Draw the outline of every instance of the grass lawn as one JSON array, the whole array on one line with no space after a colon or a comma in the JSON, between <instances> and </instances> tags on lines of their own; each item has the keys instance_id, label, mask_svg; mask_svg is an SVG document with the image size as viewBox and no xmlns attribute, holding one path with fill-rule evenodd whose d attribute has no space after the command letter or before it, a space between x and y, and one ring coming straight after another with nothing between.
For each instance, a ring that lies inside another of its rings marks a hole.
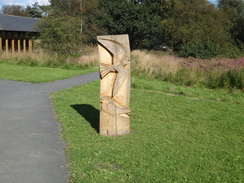
<instances>
[{"instance_id":1,"label":"grass lawn","mask_svg":"<svg viewBox=\"0 0 244 183\"><path fill-rule=\"evenodd\" d=\"M4 79L20 81L35 83L46 82L67 78L87 73L92 72L98 71L98 68L93 67L95 68L78 69L74 70L68 69L55 68L41 67L34 67L18 65L10 64L0 63L0 79Z\"/></svg>"},{"instance_id":2,"label":"grass lawn","mask_svg":"<svg viewBox=\"0 0 244 183\"><path fill-rule=\"evenodd\" d=\"M244 126L244 93L237 91L230 93L225 90L213 90L198 88L182 87L166 83L155 81L148 81L137 78L132 78L131 103L131 132L129 135L117 137L105 137L98 135L99 107L99 81L92 82L84 85L59 91L51 94L52 101L59 121L62 126L62 136L65 141L66 145L65 149L68 161L68 167L70 181L75 183L88 182L182 182L208 182L231 183L244 182L244 174L243 170L244 160L243 156Z\"/></svg>"}]
</instances>

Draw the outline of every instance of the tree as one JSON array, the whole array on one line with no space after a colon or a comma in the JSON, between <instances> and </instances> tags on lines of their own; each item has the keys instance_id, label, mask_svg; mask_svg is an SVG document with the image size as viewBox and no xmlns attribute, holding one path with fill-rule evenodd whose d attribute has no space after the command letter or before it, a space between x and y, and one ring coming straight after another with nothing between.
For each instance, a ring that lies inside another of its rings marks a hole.
<instances>
[{"instance_id":1,"label":"tree","mask_svg":"<svg viewBox=\"0 0 244 183\"><path fill-rule=\"evenodd\" d=\"M206 0L176 0L174 5L172 13L170 17L165 19L162 21L164 29L164 35L166 42L169 46L173 47L174 51L180 52L182 56L192 56L200 58L209 58L213 57L217 55L221 52L221 48L228 43L232 43L228 32L230 27L225 26L227 20L224 15L215 8L213 4L210 3Z\"/></svg>"},{"instance_id":2,"label":"tree","mask_svg":"<svg viewBox=\"0 0 244 183\"><path fill-rule=\"evenodd\" d=\"M40 32L41 46L44 49L53 52L66 56L71 55L78 53L82 49L80 48L81 42L80 31L79 27L75 26L80 22L76 22L80 20L78 20L74 17L68 16L69 15L57 17L52 16L48 15L50 16L44 17L38 22L37 29Z\"/></svg>"},{"instance_id":3,"label":"tree","mask_svg":"<svg viewBox=\"0 0 244 183\"><path fill-rule=\"evenodd\" d=\"M173 12L172 12L175 2L175 0L142 0L138 3L141 4L143 4L147 9L150 14L156 14L162 18L163 19L170 17Z\"/></svg>"},{"instance_id":4,"label":"tree","mask_svg":"<svg viewBox=\"0 0 244 183\"><path fill-rule=\"evenodd\" d=\"M102 35L107 34L107 32L105 28L103 27L101 19L103 18L103 12L99 7L99 1L97 0L84 0L82 3L81 9L82 31L82 36L83 42L89 44L93 44L93 45L97 43L97 38L96 40L97 35Z\"/></svg>"},{"instance_id":5,"label":"tree","mask_svg":"<svg viewBox=\"0 0 244 183\"><path fill-rule=\"evenodd\" d=\"M224 11L228 17L230 21L229 21L231 28L231 32L232 36L237 43L240 42L243 44L244 44L244 1L242 0L219 0L218 6L220 10Z\"/></svg>"},{"instance_id":6,"label":"tree","mask_svg":"<svg viewBox=\"0 0 244 183\"><path fill-rule=\"evenodd\" d=\"M63 12L64 13L70 16L81 16L81 9L82 3L86 0L50 0L51 8L54 13L58 16L62 16Z\"/></svg>"},{"instance_id":7,"label":"tree","mask_svg":"<svg viewBox=\"0 0 244 183\"><path fill-rule=\"evenodd\" d=\"M101 18L102 11L99 7L99 0L51 0L50 3L51 3L52 15L55 16L63 16L63 14L73 17L77 18L77 25L75 26L79 27L81 36L84 43L91 44L95 44L97 43L96 36L102 34L106 34L106 33L105 29L101 26L99 19Z\"/></svg>"},{"instance_id":8,"label":"tree","mask_svg":"<svg viewBox=\"0 0 244 183\"><path fill-rule=\"evenodd\" d=\"M33 6L30 6L28 4L25 10L30 16L30 17L35 18L41 18L43 13L42 7L38 4L38 2L35 3L31 5Z\"/></svg>"},{"instance_id":9,"label":"tree","mask_svg":"<svg viewBox=\"0 0 244 183\"><path fill-rule=\"evenodd\" d=\"M80 53L82 44L81 24L81 20L80 3L83 1L75 0L51 0L49 8L46 7L47 15L49 15L44 17L38 22L37 29L40 33L40 37L41 41L40 46L44 49L54 52L58 53L59 55L68 56Z\"/></svg>"},{"instance_id":10,"label":"tree","mask_svg":"<svg viewBox=\"0 0 244 183\"><path fill-rule=\"evenodd\" d=\"M149 13L147 7L143 3L136 1L128 1L120 0L116 1L106 0L100 0L100 6L103 12L103 17L99 18L100 25L106 29L109 34L129 34L130 42L132 49L157 49L161 45L163 37L162 36L162 26L160 22L160 16L154 13Z\"/></svg>"},{"instance_id":11,"label":"tree","mask_svg":"<svg viewBox=\"0 0 244 183\"><path fill-rule=\"evenodd\" d=\"M2 8L2 13L5 14L11 15L22 16L29 16L29 15L26 11L24 7L20 5L3 5Z\"/></svg>"}]
</instances>

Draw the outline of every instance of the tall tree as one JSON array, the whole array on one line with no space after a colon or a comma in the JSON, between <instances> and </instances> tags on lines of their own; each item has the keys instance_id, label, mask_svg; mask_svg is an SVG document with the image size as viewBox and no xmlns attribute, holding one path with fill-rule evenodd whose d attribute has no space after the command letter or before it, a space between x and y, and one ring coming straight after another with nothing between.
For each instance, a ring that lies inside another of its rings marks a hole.
<instances>
[{"instance_id":1,"label":"tall tree","mask_svg":"<svg viewBox=\"0 0 244 183\"><path fill-rule=\"evenodd\" d=\"M243 44L244 44L244 1L242 0L219 0L218 6L220 10L224 11L229 18L231 27L231 33L236 42L240 42L239 41Z\"/></svg>"},{"instance_id":2,"label":"tall tree","mask_svg":"<svg viewBox=\"0 0 244 183\"><path fill-rule=\"evenodd\" d=\"M175 51L180 51L183 56L192 56L202 58L209 58L215 56L220 53L220 48L227 43L231 42L228 31L228 26L225 27L226 19L214 6L206 0L176 0L174 6L172 13L170 17L162 21L165 30L164 34L167 44L173 47Z\"/></svg>"},{"instance_id":3,"label":"tall tree","mask_svg":"<svg viewBox=\"0 0 244 183\"><path fill-rule=\"evenodd\" d=\"M43 13L42 7L38 4L38 2L35 3L31 5L33 6L31 6L27 5L26 9L25 9L28 14L33 18L41 18Z\"/></svg>"},{"instance_id":4,"label":"tall tree","mask_svg":"<svg viewBox=\"0 0 244 183\"><path fill-rule=\"evenodd\" d=\"M79 23L77 19L74 17L66 15L67 16L65 16L56 17L48 15L50 16L43 17L39 22L37 26L37 29L40 33L40 37L41 41L40 43L42 48L46 49L48 51L54 52L64 56L72 55L80 52L81 49L80 44L81 46L81 41L80 30L78 26L75 26Z\"/></svg>"},{"instance_id":5,"label":"tall tree","mask_svg":"<svg viewBox=\"0 0 244 183\"><path fill-rule=\"evenodd\" d=\"M102 30L100 27L96 27L94 22L98 13L98 5L97 0L50 0L50 8L48 12L48 16L42 18L38 27L41 32L41 40L42 38L41 46L48 50L54 51L60 54L65 55L75 54L80 53L83 42L90 43L95 43L95 38L98 33Z\"/></svg>"},{"instance_id":6,"label":"tall tree","mask_svg":"<svg viewBox=\"0 0 244 183\"><path fill-rule=\"evenodd\" d=\"M145 5L147 9L150 14L156 14L160 16L162 18L168 18L172 14L173 8L175 4L175 0L141 0L141 1L137 3Z\"/></svg>"},{"instance_id":7,"label":"tall tree","mask_svg":"<svg viewBox=\"0 0 244 183\"><path fill-rule=\"evenodd\" d=\"M81 17L82 23L81 21L82 27L82 38L85 43L90 44L96 44L97 42L96 36L98 35L102 35L107 33L106 29L102 26L101 20L103 17L103 11L100 9L98 0L83 0L81 8Z\"/></svg>"},{"instance_id":8,"label":"tall tree","mask_svg":"<svg viewBox=\"0 0 244 183\"><path fill-rule=\"evenodd\" d=\"M72 16L79 16L81 15L81 11L82 3L85 1L83 0L50 0L51 7L54 12L59 16L63 16L62 15L65 11L65 14Z\"/></svg>"},{"instance_id":9,"label":"tall tree","mask_svg":"<svg viewBox=\"0 0 244 183\"><path fill-rule=\"evenodd\" d=\"M144 3L136 1L131 1L119 0L115 1L107 0L100 0L100 7L103 12L103 17L99 20L102 26L106 29L109 34L129 34L130 42L132 49L156 49L161 45L163 37L162 36L162 27L161 23L160 16L154 13L150 13Z\"/></svg>"}]
</instances>

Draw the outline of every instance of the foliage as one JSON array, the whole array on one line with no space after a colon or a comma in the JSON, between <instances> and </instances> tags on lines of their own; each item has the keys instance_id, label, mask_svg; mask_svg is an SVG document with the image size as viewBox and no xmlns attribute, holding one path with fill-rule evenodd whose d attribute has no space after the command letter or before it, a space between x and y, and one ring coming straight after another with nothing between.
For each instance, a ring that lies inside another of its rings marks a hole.
<instances>
[{"instance_id":1,"label":"foliage","mask_svg":"<svg viewBox=\"0 0 244 183\"><path fill-rule=\"evenodd\" d=\"M83 42L87 44L91 44L96 45L97 41L97 35L106 35L107 33L106 29L104 28L103 27L101 23L103 16L103 12L99 6L99 4L98 0L83 0L81 14L82 12L82 38Z\"/></svg>"},{"instance_id":2,"label":"foliage","mask_svg":"<svg viewBox=\"0 0 244 183\"><path fill-rule=\"evenodd\" d=\"M75 16L75 17L79 16L81 19L81 12L82 4L84 0L50 0L51 8L52 11L58 16L63 16L63 12L64 13L70 16Z\"/></svg>"},{"instance_id":3,"label":"foliage","mask_svg":"<svg viewBox=\"0 0 244 183\"><path fill-rule=\"evenodd\" d=\"M230 89L231 88L235 88L244 90L244 69L243 69L238 72L237 71L229 70L220 74L220 76L215 80L217 81L214 87L221 87ZM210 84L211 86L211 83Z\"/></svg>"},{"instance_id":4,"label":"foliage","mask_svg":"<svg viewBox=\"0 0 244 183\"><path fill-rule=\"evenodd\" d=\"M81 49L84 44L89 44L96 45L97 41L96 39L97 35L113 34L129 34L131 49L145 49L150 50L154 49L159 50L166 46L183 57L212 58L220 55L228 57L237 57L242 55L244 45L243 41L244 23L244 13L243 15L244 3L242 0L219 0L218 7L206 0L115 0L50 0L50 6L39 6L37 2L31 6L27 6L24 10L27 14L26 16L37 17L45 16L38 26L38 30L41 31L41 47L45 49L63 56L72 56L82 54Z\"/></svg>"},{"instance_id":5,"label":"foliage","mask_svg":"<svg viewBox=\"0 0 244 183\"><path fill-rule=\"evenodd\" d=\"M160 23L160 16L154 13L149 13L148 9L144 5L136 3L132 1L126 1L120 0L118 1L100 0L100 6L103 12L103 18L101 18L101 25L107 30L108 34L129 34L131 47L133 49L137 48L138 49L155 49L159 47L162 43L162 26Z\"/></svg>"},{"instance_id":6,"label":"foliage","mask_svg":"<svg viewBox=\"0 0 244 183\"><path fill-rule=\"evenodd\" d=\"M232 36L238 45L239 44L241 43L244 44L244 1L242 0L219 0L218 6L220 10L224 11L229 18L229 23L231 27L231 31Z\"/></svg>"},{"instance_id":7,"label":"foliage","mask_svg":"<svg viewBox=\"0 0 244 183\"><path fill-rule=\"evenodd\" d=\"M69 68L74 69L78 69L90 67L97 67L98 65L98 61L99 57L97 47L94 47L86 46L81 48L83 53L82 56L66 57L68 58L59 56L61 55L50 53L51 52L46 52L42 50L35 50L34 52L30 52L24 53L25 52L7 54L9 53L4 52L0 54L0 63L4 63L20 65L36 66L47 67Z\"/></svg>"},{"instance_id":8,"label":"foliage","mask_svg":"<svg viewBox=\"0 0 244 183\"><path fill-rule=\"evenodd\" d=\"M217 72L211 71L205 72L199 69L194 69L194 71L193 72L191 68L184 67L186 68L179 69L177 72L173 73L152 73L154 77L153 78L163 81L173 83L180 85L193 86L203 86L211 89L220 88L231 89L235 88L236 89L243 90L244 92L244 69L237 71L227 70L229 71ZM148 77L148 76L145 75L145 71L141 71L135 70L134 73L139 76L143 78L148 78L152 79L152 75Z\"/></svg>"},{"instance_id":9,"label":"foliage","mask_svg":"<svg viewBox=\"0 0 244 183\"><path fill-rule=\"evenodd\" d=\"M68 162L69 178L70 182L78 183L85 182L210 182L241 182L243 179L242 168L243 160L242 156L243 126L242 122L244 118L242 110L244 104L243 97L243 93L229 94L225 91L219 90L214 91L200 88L179 87L158 81L148 81L132 77L132 85L137 87L132 89L131 94L131 134L119 137L104 137L97 134L99 118L99 81L68 89L53 93L51 96L54 108L62 128L62 136L66 144L65 149Z\"/></svg>"},{"instance_id":10,"label":"foliage","mask_svg":"<svg viewBox=\"0 0 244 183\"><path fill-rule=\"evenodd\" d=\"M26 7L19 5L3 5L1 10L0 12L2 12L4 14L20 16L23 16L35 18L41 18L44 12L45 6L41 6L37 3L39 2L35 2L32 6L28 5Z\"/></svg>"},{"instance_id":11,"label":"foliage","mask_svg":"<svg viewBox=\"0 0 244 183\"><path fill-rule=\"evenodd\" d=\"M29 15L24 6L18 5L3 5L1 11L3 14L13 15L20 16L29 16Z\"/></svg>"},{"instance_id":12,"label":"foliage","mask_svg":"<svg viewBox=\"0 0 244 183\"><path fill-rule=\"evenodd\" d=\"M25 10L26 10L26 12L31 16L29 17L36 18L41 18L43 13L42 7L37 3L39 2L34 2L36 3L32 4L32 7L28 5L27 6Z\"/></svg>"},{"instance_id":13,"label":"foliage","mask_svg":"<svg viewBox=\"0 0 244 183\"><path fill-rule=\"evenodd\" d=\"M174 48L174 51L180 51L182 56L191 56L199 58L210 58L215 56L220 53L220 48L231 41L230 37L228 33L228 27L223 25L226 20L224 14L223 14L215 9L214 5L210 3L205 0L188 0L182 1L178 0L174 5L173 14L168 18L162 21L164 28L165 32L164 33L166 41L168 45Z\"/></svg>"},{"instance_id":14,"label":"foliage","mask_svg":"<svg viewBox=\"0 0 244 183\"><path fill-rule=\"evenodd\" d=\"M234 59L216 59L208 60L189 58L190 59L179 58L174 56L168 55L157 55L150 53L146 53L139 51L133 51L131 60L133 73L139 77L153 80L154 79L169 82L180 85L195 86L201 86L211 88L225 88L229 90L234 88L239 89L244 91L244 58ZM198 49L195 51L199 51Z\"/></svg>"},{"instance_id":15,"label":"foliage","mask_svg":"<svg viewBox=\"0 0 244 183\"><path fill-rule=\"evenodd\" d=\"M79 53L81 50L81 44L82 44L80 28L79 24L80 20L75 17L70 16L66 15L67 16L61 16L57 17L53 15L48 15L50 16L44 17L38 22L37 29L40 33L41 31L40 37L41 41L40 44L41 48L51 52L56 53L60 55L73 55Z\"/></svg>"},{"instance_id":16,"label":"foliage","mask_svg":"<svg viewBox=\"0 0 244 183\"><path fill-rule=\"evenodd\" d=\"M214 45L210 43L202 44L193 44L189 43L187 44L183 44L181 47L179 52L180 56L187 57L194 57L204 59L209 59L218 55L220 51L220 45Z\"/></svg>"},{"instance_id":17,"label":"foliage","mask_svg":"<svg viewBox=\"0 0 244 183\"><path fill-rule=\"evenodd\" d=\"M79 24L82 33L82 38L83 42L90 44L97 44L96 36L106 34L129 34L132 48L146 48L148 49L157 48L161 45L162 41L162 26L160 23L160 16L155 13L149 13L149 11L145 5L139 4L135 1L127 1L121 0L117 1L105 0L82 0L84 1L76 0L70 0L66 1L62 0L51 0L51 9L55 14L57 16L63 16L63 13L71 17L75 17L80 20L80 24L77 20L77 27ZM152 27L149 30L148 27Z\"/></svg>"},{"instance_id":18,"label":"foliage","mask_svg":"<svg viewBox=\"0 0 244 183\"><path fill-rule=\"evenodd\" d=\"M61 1L54 0L50 1L51 5L45 9L48 16L43 17L39 22L36 29L40 32L40 47L45 50L65 57L79 54L81 50L82 41L81 37L81 25L80 16L76 15L75 9L70 9L77 6L77 4L73 4L75 2L77 3L78 1L72 1L72 5L69 1ZM74 13L70 12L74 11Z\"/></svg>"},{"instance_id":19,"label":"foliage","mask_svg":"<svg viewBox=\"0 0 244 183\"><path fill-rule=\"evenodd\" d=\"M50 3L51 3L50 8L48 12L48 16L44 17L38 25L38 29L41 33L41 47L45 49L56 53L60 55L67 56L78 56L82 54L84 43L89 44L91 43L94 44L96 43L96 35L105 33L105 31L101 28L96 23L93 16L98 17L99 15L98 4L97 0L84 1L76 0L51 0Z\"/></svg>"},{"instance_id":20,"label":"foliage","mask_svg":"<svg viewBox=\"0 0 244 183\"><path fill-rule=\"evenodd\" d=\"M161 49L165 45L172 49L183 57L210 58L220 55L231 57L240 56L242 47L240 36L242 31L242 14L240 14L241 5L226 3L228 0L219 1L219 8L206 0L133 0L128 1L122 0L113 1L111 0L50 0L50 8L47 14L48 16L44 18L42 26L42 48L57 52L58 54L67 55L80 54L78 47L82 47L82 43L87 44L97 44L96 36L107 34L129 34L131 46L132 49ZM68 43L66 49L63 43L66 39ZM65 27L69 27L71 32L65 31ZM231 39L237 36L238 31L238 40ZM54 27L45 29L45 26ZM237 7L237 11L231 13ZM230 11L230 15L226 14Z\"/></svg>"},{"instance_id":21,"label":"foliage","mask_svg":"<svg viewBox=\"0 0 244 183\"><path fill-rule=\"evenodd\" d=\"M244 51L243 53L244 48L244 44L233 44L229 43L231 44L227 44L224 46L220 48L221 52L219 56L225 58L236 58L240 57L240 58L244 56Z\"/></svg>"}]
</instances>

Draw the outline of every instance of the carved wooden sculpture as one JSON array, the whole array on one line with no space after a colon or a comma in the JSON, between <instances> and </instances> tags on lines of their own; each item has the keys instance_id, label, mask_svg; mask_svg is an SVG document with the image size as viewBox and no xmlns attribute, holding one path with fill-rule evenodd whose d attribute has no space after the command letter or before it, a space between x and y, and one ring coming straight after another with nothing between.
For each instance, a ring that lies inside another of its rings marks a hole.
<instances>
[{"instance_id":1,"label":"carved wooden sculpture","mask_svg":"<svg viewBox=\"0 0 244 183\"><path fill-rule=\"evenodd\" d=\"M128 134L130 130L130 120L129 115L130 111L129 107L130 93L130 55L129 40L128 35L110 35L106 36L97 36L100 59L100 75L101 79L100 100L101 107L100 114L100 134L108 136L116 136L121 135Z\"/></svg>"}]
</instances>

